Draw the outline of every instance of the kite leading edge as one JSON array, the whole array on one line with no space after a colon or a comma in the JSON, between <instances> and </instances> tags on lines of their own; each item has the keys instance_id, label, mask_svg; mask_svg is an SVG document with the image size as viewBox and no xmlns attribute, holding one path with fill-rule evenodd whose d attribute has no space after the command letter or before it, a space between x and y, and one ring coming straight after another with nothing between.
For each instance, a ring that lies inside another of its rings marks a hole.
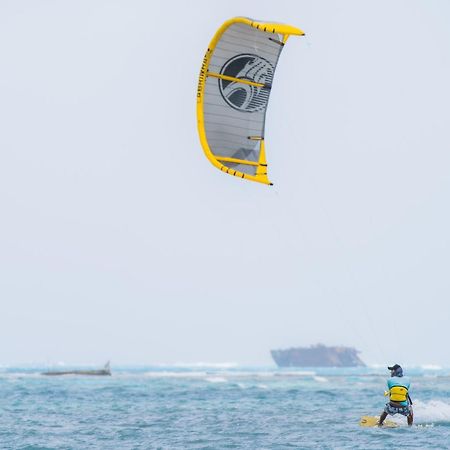
<instances>
[{"instance_id":1,"label":"kite leading edge","mask_svg":"<svg viewBox=\"0 0 450 450\"><path fill-rule=\"evenodd\" d=\"M225 22L215 34L205 54L200 73L197 94L197 120L200 139L205 155L215 167L231 175L249 180L271 185L268 179L264 140L265 116L274 74L280 53L289 36L294 35L303 36L304 32L297 28L284 24L260 22L245 17L236 17Z\"/></svg>"}]
</instances>

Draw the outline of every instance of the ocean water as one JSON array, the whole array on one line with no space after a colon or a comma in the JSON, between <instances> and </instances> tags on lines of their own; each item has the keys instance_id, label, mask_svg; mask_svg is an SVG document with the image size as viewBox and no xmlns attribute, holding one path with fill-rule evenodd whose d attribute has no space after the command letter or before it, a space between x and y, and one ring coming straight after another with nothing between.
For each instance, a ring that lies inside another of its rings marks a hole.
<instances>
[{"instance_id":1,"label":"ocean water","mask_svg":"<svg viewBox=\"0 0 450 450\"><path fill-rule=\"evenodd\" d=\"M7 449L253 449L389 449L396 448L439 449L450 448L450 370L437 367L410 368L405 370L412 380L411 396L414 402L415 426L408 428L404 417L395 418L402 426L396 429L362 428L357 424L361 415L379 415L385 403L384 390L387 370L380 368L282 370L270 367L241 367L230 365L209 366L205 365L161 367L113 367L112 377L89 377L75 376L47 377L39 374L45 368L33 367L0 367L0 449Z\"/></svg>"}]
</instances>

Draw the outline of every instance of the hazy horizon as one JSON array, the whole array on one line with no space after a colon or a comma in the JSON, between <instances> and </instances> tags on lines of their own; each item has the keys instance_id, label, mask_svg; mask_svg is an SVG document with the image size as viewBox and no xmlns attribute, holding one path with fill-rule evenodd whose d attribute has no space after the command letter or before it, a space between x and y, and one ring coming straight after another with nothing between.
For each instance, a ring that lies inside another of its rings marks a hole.
<instances>
[{"instance_id":1,"label":"hazy horizon","mask_svg":"<svg viewBox=\"0 0 450 450\"><path fill-rule=\"evenodd\" d=\"M213 8L204 0L189 4L165 2L84 0L76 2L0 2L0 301L0 365L33 362L102 364L109 359L123 364L224 363L271 365L270 349L321 344L355 346L366 364L450 365L449 339L450 249L450 140L448 123L450 99L450 3L440 0L359 2L355 0L333 1L230 1ZM266 147L272 188L221 174L205 158L196 132L196 85L204 53L213 34L224 21L237 15L288 23L306 31L305 38L291 37L283 50L274 79L266 121Z\"/></svg>"}]
</instances>

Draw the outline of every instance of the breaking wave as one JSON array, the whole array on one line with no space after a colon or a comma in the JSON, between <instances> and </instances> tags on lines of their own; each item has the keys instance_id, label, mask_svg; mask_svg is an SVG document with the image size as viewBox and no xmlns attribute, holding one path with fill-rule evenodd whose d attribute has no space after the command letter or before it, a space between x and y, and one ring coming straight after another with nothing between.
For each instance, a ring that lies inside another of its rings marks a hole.
<instances>
[{"instance_id":1,"label":"breaking wave","mask_svg":"<svg viewBox=\"0 0 450 450\"><path fill-rule=\"evenodd\" d=\"M439 400L435 400L425 401L416 400L414 403L414 408L415 422L419 423L442 422L448 422L450 425L450 403Z\"/></svg>"}]
</instances>

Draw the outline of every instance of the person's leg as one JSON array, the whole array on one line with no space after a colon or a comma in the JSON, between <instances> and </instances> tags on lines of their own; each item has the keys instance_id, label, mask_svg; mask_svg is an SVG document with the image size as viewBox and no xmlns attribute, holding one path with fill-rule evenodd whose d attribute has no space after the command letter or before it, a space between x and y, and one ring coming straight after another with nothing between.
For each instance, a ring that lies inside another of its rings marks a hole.
<instances>
[{"instance_id":1,"label":"person's leg","mask_svg":"<svg viewBox=\"0 0 450 450\"><path fill-rule=\"evenodd\" d=\"M407 421L409 426L412 426L413 424L413 412L412 408L410 408L410 412L408 416L407 417Z\"/></svg>"}]
</instances>

